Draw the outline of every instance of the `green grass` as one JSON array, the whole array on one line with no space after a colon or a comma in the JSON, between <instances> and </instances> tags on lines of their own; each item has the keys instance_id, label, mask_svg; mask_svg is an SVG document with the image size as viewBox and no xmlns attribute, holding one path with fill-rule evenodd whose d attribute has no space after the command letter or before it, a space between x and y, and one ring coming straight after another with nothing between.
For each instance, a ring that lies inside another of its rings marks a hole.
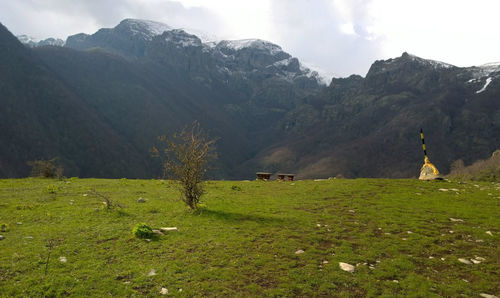
<instances>
[{"instance_id":1,"label":"green grass","mask_svg":"<svg viewBox=\"0 0 500 298\"><path fill-rule=\"evenodd\" d=\"M281 182L220 181L207 183L207 193L201 200L205 206L194 214L186 208L172 184L168 181L140 180L67 179L69 180L30 179L0 180L0 224L8 224L8 231L0 233L6 238L0 241L0 295L7 296L130 296L139 295L158 296L162 287L167 288L170 295L187 296L403 296L427 297L436 296L476 296L480 293L500 294L500 184L477 182L462 183L441 181L426 182L411 180L371 179ZM133 226L143 222L152 227L178 227L178 231L171 232L149 242L132 236ZM102 196L91 193L92 189L124 208L106 210ZM467 265L459 262L458 258L473 258L477 256L485 258L481 264ZM338 262L358 265L354 273L341 271ZM139 197L147 199L146 203L137 203ZM67 257L67 263L60 262L60 256ZM148 276L152 268L157 275ZM305 250L302 254L294 254L299 249ZM454 223L450 218L463 219Z\"/></svg>"}]
</instances>

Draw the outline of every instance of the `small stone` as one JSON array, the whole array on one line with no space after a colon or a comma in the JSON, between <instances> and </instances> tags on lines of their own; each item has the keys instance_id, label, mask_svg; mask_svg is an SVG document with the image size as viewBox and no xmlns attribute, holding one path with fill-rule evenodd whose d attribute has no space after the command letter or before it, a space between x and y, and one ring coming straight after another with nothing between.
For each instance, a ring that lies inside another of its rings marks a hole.
<instances>
[{"instance_id":1,"label":"small stone","mask_svg":"<svg viewBox=\"0 0 500 298\"><path fill-rule=\"evenodd\" d=\"M455 232L452 230L450 230L449 233L453 234Z\"/></svg>"},{"instance_id":2,"label":"small stone","mask_svg":"<svg viewBox=\"0 0 500 298\"><path fill-rule=\"evenodd\" d=\"M475 259L481 261L485 261L486 259L485 258L476 256Z\"/></svg>"},{"instance_id":3,"label":"small stone","mask_svg":"<svg viewBox=\"0 0 500 298\"><path fill-rule=\"evenodd\" d=\"M482 297L487 298L498 298L497 296L489 294L483 293L478 294Z\"/></svg>"},{"instance_id":4,"label":"small stone","mask_svg":"<svg viewBox=\"0 0 500 298\"><path fill-rule=\"evenodd\" d=\"M472 263L476 264L480 264L482 262L480 260L474 259L469 259L473 262Z\"/></svg>"},{"instance_id":5,"label":"small stone","mask_svg":"<svg viewBox=\"0 0 500 298\"><path fill-rule=\"evenodd\" d=\"M342 270L353 273L355 269L356 268L352 265L347 263L339 262L339 266Z\"/></svg>"},{"instance_id":6,"label":"small stone","mask_svg":"<svg viewBox=\"0 0 500 298\"><path fill-rule=\"evenodd\" d=\"M485 241L481 239L478 239L474 242L481 243Z\"/></svg>"},{"instance_id":7,"label":"small stone","mask_svg":"<svg viewBox=\"0 0 500 298\"><path fill-rule=\"evenodd\" d=\"M408 239L406 238L402 238L402 240L406 241Z\"/></svg>"},{"instance_id":8,"label":"small stone","mask_svg":"<svg viewBox=\"0 0 500 298\"><path fill-rule=\"evenodd\" d=\"M391 282L398 283L400 282L398 280L394 280Z\"/></svg>"},{"instance_id":9,"label":"small stone","mask_svg":"<svg viewBox=\"0 0 500 298\"><path fill-rule=\"evenodd\" d=\"M458 192L459 190L455 188L451 188L450 190L453 191Z\"/></svg>"},{"instance_id":10,"label":"small stone","mask_svg":"<svg viewBox=\"0 0 500 298\"><path fill-rule=\"evenodd\" d=\"M491 236L493 236L492 232L490 231L486 231L486 235L487 234Z\"/></svg>"},{"instance_id":11,"label":"small stone","mask_svg":"<svg viewBox=\"0 0 500 298\"><path fill-rule=\"evenodd\" d=\"M391 233L386 232L383 234L387 235L391 235Z\"/></svg>"},{"instance_id":12,"label":"small stone","mask_svg":"<svg viewBox=\"0 0 500 298\"><path fill-rule=\"evenodd\" d=\"M84 195L81 195L85 197L89 195L87 194L83 194Z\"/></svg>"},{"instance_id":13,"label":"small stone","mask_svg":"<svg viewBox=\"0 0 500 298\"><path fill-rule=\"evenodd\" d=\"M30 240L35 238L32 236L27 236L23 238L27 239L31 239Z\"/></svg>"},{"instance_id":14,"label":"small stone","mask_svg":"<svg viewBox=\"0 0 500 298\"><path fill-rule=\"evenodd\" d=\"M461 280L467 283L469 283L469 281L465 279L463 279Z\"/></svg>"},{"instance_id":15,"label":"small stone","mask_svg":"<svg viewBox=\"0 0 500 298\"><path fill-rule=\"evenodd\" d=\"M447 192L448 190L449 189L441 188L440 187L439 191Z\"/></svg>"},{"instance_id":16,"label":"small stone","mask_svg":"<svg viewBox=\"0 0 500 298\"><path fill-rule=\"evenodd\" d=\"M463 222L463 220L462 219L450 218L449 219L450 221L455 222Z\"/></svg>"},{"instance_id":17,"label":"small stone","mask_svg":"<svg viewBox=\"0 0 500 298\"><path fill-rule=\"evenodd\" d=\"M62 263L66 263L67 262L67 258L65 256L61 256L59 259L60 262Z\"/></svg>"},{"instance_id":18,"label":"small stone","mask_svg":"<svg viewBox=\"0 0 500 298\"><path fill-rule=\"evenodd\" d=\"M159 229L163 232L174 231L178 231L178 228L176 227L162 227Z\"/></svg>"},{"instance_id":19,"label":"small stone","mask_svg":"<svg viewBox=\"0 0 500 298\"><path fill-rule=\"evenodd\" d=\"M304 250L300 249L295 252L296 255L304 253Z\"/></svg>"},{"instance_id":20,"label":"small stone","mask_svg":"<svg viewBox=\"0 0 500 298\"><path fill-rule=\"evenodd\" d=\"M147 276L155 276L156 274L156 273L155 269L151 269L149 273L148 272Z\"/></svg>"},{"instance_id":21,"label":"small stone","mask_svg":"<svg viewBox=\"0 0 500 298\"><path fill-rule=\"evenodd\" d=\"M441 258L442 261L445 261L445 258Z\"/></svg>"},{"instance_id":22,"label":"small stone","mask_svg":"<svg viewBox=\"0 0 500 298\"><path fill-rule=\"evenodd\" d=\"M354 213L355 213L355 210L348 210L349 212Z\"/></svg>"},{"instance_id":23,"label":"small stone","mask_svg":"<svg viewBox=\"0 0 500 298\"><path fill-rule=\"evenodd\" d=\"M145 203L146 201L147 200L141 197L138 197L140 198L136 201L139 203Z\"/></svg>"},{"instance_id":24,"label":"small stone","mask_svg":"<svg viewBox=\"0 0 500 298\"><path fill-rule=\"evenodd\" d=\"M458 261L465 264L470 265L472 264L470 261L464 258L459 258Z\"/></svg>"},{"instance_id":25,"label":"small stone","mask_svg":"<svg viewBox=\"0 0 500 298\"><path fill-rule=\"evenodd\" d=\"M183 290L184 289L180 288L179 287L178 292L182 292Z\"/></svg>"},{"instance_id":26,"label":"small stone","mask_svg":"<svg viewBox=\"0 0 500 298\"><path fill-rule=\"evenodd\" d=\"M151 239L145 239L146 242L151 242Z\"/></svg>"},{"instance_id":27,"label":"small stone","mask_svg":"<svg viewBox=\"0 0 500 298\"><path fill-rule=\"evenodd\" d=\"M164 295L168 294L168 289L167 288L163 288L163 286L160 292L161 295Z\"/></svg>"},{"instance_id":28,"label":"small stone","mask_svg":"<svg viewBox=\"0 0 500 298\"><path fill-rule=\"evenodd\" d=\"M407 234L412 234L414 232L408 231L407 230Z\"/></svg>"},{"instance_id":29,"label":"small stone","mask_svg":"<svg viewBox=\"0 0 500 298\"><path fill-rule=\"evenodd\" d=\"M326 264L330 263L326 260L325 260L321 263Z\"/></svg>"},{"instance_id":30,"label":"small stone","mask_svg":"<svg viewBox=\"0 0 500 298\"><path fill-rule=\"evenodd\" d=\"M4 236L2 235L0 235L0 240L3 240L4 238Z\"/></svg>"},{"instance_id":31,"label":"small stone","mask_svg":"<svg viewBox=\"0 0 500 298\"><path fill-rule=\"evenodd\" d=\"M22 225L24 223L20 222L16 222L17 225Z\"/></svg>"},{"instance_id":32,"label":"small stone","mask_svg":"<svg viewBox=\"0 0 500 298\"><path fill-rule=\"evenodd\" d=\"M429 259L434 259L434 257L433 256L429 256Z\"/></svg>"},{"instance_id":33,"label":"small stone","mask_svg":"<svg viewBox=\"0 0 500 298\"><path fill-rule=\"evenodd\" d=\"M164 235L161 230L153 229L152 232L160 236L163 235Z\"/></svg>"}]
</instances>

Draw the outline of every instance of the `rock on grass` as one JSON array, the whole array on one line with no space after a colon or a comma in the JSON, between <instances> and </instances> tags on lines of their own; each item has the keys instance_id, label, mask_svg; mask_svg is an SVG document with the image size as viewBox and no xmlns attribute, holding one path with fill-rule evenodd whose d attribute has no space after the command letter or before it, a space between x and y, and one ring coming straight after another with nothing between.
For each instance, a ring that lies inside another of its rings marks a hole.
<instances>
[{"instance_id":1,"label":"rock on grass","mask_svg":"<svg viewBox=\"0 0 500 298\"><path fill-rule=\"evenodd\" d=\"M339 262L339 266L342 270L353 273L355 269L356 268L352 265L347 263Z\"/></svg>"}]
</instances>

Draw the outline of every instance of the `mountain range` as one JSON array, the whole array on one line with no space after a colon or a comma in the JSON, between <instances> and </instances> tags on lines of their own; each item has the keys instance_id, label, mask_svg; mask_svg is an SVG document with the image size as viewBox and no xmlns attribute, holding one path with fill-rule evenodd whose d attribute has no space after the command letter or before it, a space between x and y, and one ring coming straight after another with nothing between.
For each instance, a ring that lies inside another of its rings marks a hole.
<instances>
[{"instance_id":1,"label":"mountain range","mask_svg":"<svg viewBox=\"0 0 500 298\"><path fill-rule=\"evenodd\" d=\"M431 160L445 173L453 161L461 158L467 163L489 156L500 144L500 83L500 63L463 68L403 53L402 57L374 62L365 77L355 75L345 78L333 78L328 85L322 83L322 78L276 44L258 39L242 40L221 40L195 30L173 28L165 24L145 20L125 19L113 28L104 28L91 35L81 33L68 37L65 42L37 42L25 37L14 37L4 26L0 29L0 177L23 177L30 172L26 161L58 157L66 176L151 178L161 174L159 162L151 157L150 150L159 135L168 135L196 120L213 136L220 138L217 147L219 157L211 174L215 178L237 179L252 178L256 171L294 172L301 178L337 176L354 177L415 177L423 160L418 131L424 129Z\"/></svg>"}]
</instances>

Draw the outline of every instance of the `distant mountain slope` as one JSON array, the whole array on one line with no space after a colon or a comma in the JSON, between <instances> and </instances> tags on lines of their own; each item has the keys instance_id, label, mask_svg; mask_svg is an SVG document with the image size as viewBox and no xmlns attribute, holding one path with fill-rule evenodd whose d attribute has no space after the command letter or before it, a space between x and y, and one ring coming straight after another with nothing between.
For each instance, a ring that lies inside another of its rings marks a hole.
<instances>
[{"instance_id":1,"label":"distant mountain slope","mask_svg":"<svg viewBox=\"0 0 500 298\"><path fill-rule=\"evenodd\" d=\"M294 82L287 78L273 79L278 76L271 72L264 76L260 74L267 66L258 64L270 58L272 63L281 57L291 58L277 46L263 41L250 42L236 49L223 47L223 58L205 51L206 47L197 37L180 30L160 31L169 27L158 23L135 20L125 20L113 29L100 30L94 35L89 36L91 42L102 41L100 45L93 44L85 51L69 49L72 43L69 37L67 47L38 47L31 50L22 47L16 39L11 40L24 55L29 55L31 60L25 63L26 68L39 66L45 70L35 78L46 76L52 79L37 88L50 91L60 85L67 93L59 92L58 106L74 107L74 111L65 111L63 116L69 120L80 118L72 114L87 115L89 123L68 123L45 114L43 107L36 116L54 122L57 129L42 123L32 123L23 128L53 145L41 144L42 153L27 147L30 154L6 154L6 159L23 167L5 166L12 170L0 176L22 176L27 174L26 160L59 156L67 170L66 175L109 177L154 177L160 172L158 161L151 160L149 151L158 135L169 134L183 126L197 120L215 137L220 137L218 144L219 158L214 174L218 177L239 175L236 168L267 145L268 139L275 137L269 127L287 112L285 107L294 105L303 94L317 93L320 87L314 79L309 87L295 87ZM74 152L66 152L67 147L76 147L82 126L102 124L106 129L95 128L95 135L109 131L118 139L101 140L100 146L112 153L87 156L90 144L84 144ZM61 144L57 142L62 135L61 128L73 131L75 139L65 139L68 143ZM220 72L220 65L227 62L234 64L235 75ZM41 99L33 93L26 98L27 106ZM97 159L106 164L99 167L83 166L93 164L89 159ZM113 169L115 160L128 166L127 170ZM11 126L10 131L20 137L26 133ZM278 83L284 86L280 92L273 91ZM263 91L267 88L275 97L267 97ZM297 76L307 73L306 69L298 69ZM135 163L128 159L133 156L141 156ZM112 49L134 49L127 53ZM17 89L15 85L7 81L10 89ZM12 144L23 143L19 140L13 139ZM27 140L25 144L32 144L34 140ZM19 79L29 74L21 73ZM49 131L54 139L48 138Z\"/></svg>"},{"instance_id":2,"label":"distant mountain slope","mask_svg":"<svg viewBox=\"0 0 500 298\"><path fill-rule=\"evenodd\" d=\"M40 61L32 51L24 47L4 26L0 26L0 129L2 133L0 139L0 177L17 177L27 175L29 170L26 162L34 159L59 157L69 174L86 176L90 174L97 176L140 176L147 175L145 168L145 158L134 149L127 140L115 133L114 129L99 119L94 109L85 103L65 84Z\"/></svg>"},{"instance_id":3,"label":"distant mountain slope","mask_svg":"<svg viewBox=\"0 0 500 298\"><path fill-rule=\"evenodd\" d=\"M49 38L42 40L29 36L25 35L19 35L15 37L20 41L20 42L29 47L48 46L62 46L66 43L63 40L54 38Z\"/></svg>"},{"instance_id":4,"label":"distant mountain slope","mask_svg":"<svg viewBox=\"0 0 500 298\"><path fill-rule=\"evenodd\" d=\"M168 134L197 119L215 137L219 137L218 149L219 157L212 175L217 178L250 178L259 170L296 172L299 178L343 175L349 177L412 177L417 175L423 159L418 131L424 129L431 161L443 172L447 172L452 161L461 158L467 163L489 156L500 144L500 64L493 63L477 67L460 68L446 63L421 58L405 53L398 58L374 62L365 78L354 75L347 78L333 78L328 87L321 85L319 77L276 44L258 39L230 41L222 40L191 30L175 29L165 24L150 21L126 19L113 28L102 29L91 35L81 34L70 36L64 46L25 47L2 26L0 33L0 130L0 177L25 176L28 172L26 161L59 156L69 175L88 177L156 177L160 172L159 162L151 159L149 151L158 135Z\"/></svg>"},{"instance_id":5,"label":"distant mountain slope","mask_svg":"<svg viewBox=\"0 0 500 298\"><path fill-rule=\"evenodd\" d=\"M500 148L500 66L493 64L478 67L460 68L447 64L420 58L404 53L401 57L373 63L365 79L357 76L341 79L334 79L322 95L310 98L302 105L291 111L281 120L280 127L289 134L286 140L270 148L253 161L262 167L269 166L297 171L302 177L331 176L342 174L349 177L409 177L416 176L423 159L418 131L424 129L430 158L442 172L447 172L451 163L460 158L468 163L490 155L496 148Z\"/></svg>"}]
</instances>

